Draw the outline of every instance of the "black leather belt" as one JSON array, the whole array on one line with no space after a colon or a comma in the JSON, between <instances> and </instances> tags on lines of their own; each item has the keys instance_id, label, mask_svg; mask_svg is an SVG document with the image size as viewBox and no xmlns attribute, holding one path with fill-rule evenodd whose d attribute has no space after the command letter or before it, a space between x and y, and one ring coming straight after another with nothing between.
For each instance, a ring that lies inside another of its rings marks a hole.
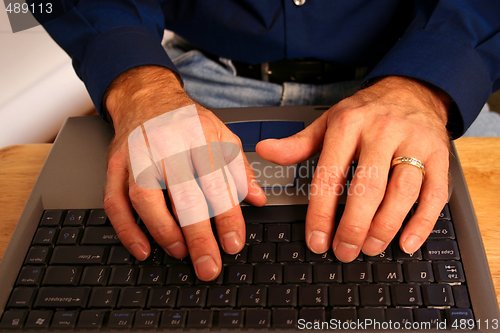
<instances>
[{"instance_id":1,"label":"black leather belt","mask_svg":"<svg viewBox=\"0 0 500 333\"><path fill-rule=\"evenodd\" d=\"M343 81L360 80L367 74L369 68L363 67L356 67L339 65L319 60L301 59L283 60L254 65L236 61L232 61L238 75L249 78L280 84L287 82L292 82L308 84L325 84Z\"/></svg>"}]
</instances>

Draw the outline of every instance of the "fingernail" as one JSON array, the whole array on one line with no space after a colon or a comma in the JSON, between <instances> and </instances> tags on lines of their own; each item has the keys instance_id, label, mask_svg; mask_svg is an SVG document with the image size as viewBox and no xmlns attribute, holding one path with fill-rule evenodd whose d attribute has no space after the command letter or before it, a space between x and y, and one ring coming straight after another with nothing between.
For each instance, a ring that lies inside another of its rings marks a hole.
<instances>
[{"instance_id":1,"label":"fingernail","mask_svg":"<svg viewBox=\"0 0 500 333\"><path fill-rule=\"evenodd\" d=\"M135 243L130 246L130 249L132 253L137 259L141 261L145 260L148 256L149 254L144 246L140 243Z\"/></svg>"},{"instance_id":2,"label":"fingernail","mask_svg":"<svg viewBox=\"0 0 500 333\"><path fill-rule=\"evenodd\" d=\"M415 235L409 235L405 240L402 245L403 245L403 251L409 254L413 253L417 251L421 243L421 239L419 236Z\"/></svg>"},{"instance_id":3,"label":"fingernail","mask_svg":"<svg viewBox=\"0 0 500 333\"><path fill-rule=\"evenodd\" d=\"M239 236L235 231L232 231L227 233L222 236L222 246L225 252L232 254L238 253L241 250L242 244L241 240Z\"/></svg>"},{"instance_id":4,"label":"fingernail","mask_svg":"<svg viewBox=\"0 0 500 333\"><path fill-rule=\"evenodd\" d=\"M328 249L328 236L325 232L316 230L310 233L309 240L309 246L312 251L316 253L323 253L327 251Z\"/></svg>"},{"instance_id":5,"label":"fingernail","mask_svg":"<svg viewBox=\"0 0 500 333\"><path fill-rule=\"evenodd\" d=\"M185 246L182 242L178 241L170 245L166 248L166 251L170 256L175 257L180 259L181 258L185 257L186 255L187 250Z\"/></svg>"},{"instance_id":6,"label":"fingernail","mask_svg":"<svg viewBox=\"0 0 500 333\"><path fill-rule=\"evenodd\" d=\"M334 249L335 254L338 259L344 262L349 262L355 260L359 253L359 247L356 245L344 242L340 242Z\"/></svg>"},{"instance_id":7,"label":"fingernail","mask_svg":"<svg viewBox=\"0 0 500 333\"><path fill-rule=\"evenodd\" d=\"M202 280L207 281L212 280L218 276L219 270L213 258L209 255L205 255L197 259L194 266L195 267L196 275Z\"/></svg>"},{"instance_id":8,"label":"fingernail","mask_svg":"<svg viewBox=\"0 0 500 333\"><path fill-rule=\"evenodd\" d=\"M386 247L386 242L383 241L372 236L371 236L367 238L363 247L363 252L368 255L376 255L382 252Z\"/></svg>"}]
</instances>

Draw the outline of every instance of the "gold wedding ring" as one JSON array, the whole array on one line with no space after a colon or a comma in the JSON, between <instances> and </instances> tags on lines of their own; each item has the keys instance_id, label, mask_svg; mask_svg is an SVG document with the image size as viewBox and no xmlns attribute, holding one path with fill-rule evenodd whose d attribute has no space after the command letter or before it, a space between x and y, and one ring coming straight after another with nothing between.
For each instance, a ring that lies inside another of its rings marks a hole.
<instances>
[{"instance_id":1,"label":"gold wedding ring","mask_svg":"<svg viewBox=\"0 0 500 333\"><path fill-rule=\"evenodd\" d=\"M393 159L391 164L391 168L397 165L402 163L411 165L416 167L419 168L422 173L423 176L425 176L425 167L422 161L418 160L417 158L405 156L401 156Z\"/></svg>"}]
</instances>

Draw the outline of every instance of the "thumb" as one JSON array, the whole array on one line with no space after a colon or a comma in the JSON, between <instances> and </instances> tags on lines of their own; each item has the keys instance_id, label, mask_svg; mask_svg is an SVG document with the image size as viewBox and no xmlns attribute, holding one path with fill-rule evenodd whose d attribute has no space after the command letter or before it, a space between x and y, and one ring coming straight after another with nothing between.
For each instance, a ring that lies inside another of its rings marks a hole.
<instances>
[{"instance_id":1,"label":"thumb","mask_svg":"<svg viewBox=\"0 0 500 333\"><path fill-rule=\"evenodd\" d=\"M259 142L256 146L256 151L259 156L271 162L282 165L290 165L298 163L309 158L321 149L327 126L327 113L325 112L312 123L303 130L289 137L281 139L267 139Z\"/></svg>"}]
</instances>

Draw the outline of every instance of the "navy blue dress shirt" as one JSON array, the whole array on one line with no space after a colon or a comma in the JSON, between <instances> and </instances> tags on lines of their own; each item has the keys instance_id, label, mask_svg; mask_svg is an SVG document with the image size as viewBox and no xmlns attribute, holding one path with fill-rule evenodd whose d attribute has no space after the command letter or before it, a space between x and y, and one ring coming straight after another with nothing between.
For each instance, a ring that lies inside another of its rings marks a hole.
<instances>
[{"instance_id":1,"label":"navy blue dress shirt","mask_svg":"<svg viewBox=\"0 0 500 333\"><path fill-rule=\"evenodd\" d=\"M442 89L454 100L456 113L450 118L448 126L455 136L460 135L471 124L492 91L500 88L500 1L492 0L375 0L308 0L300 7L291 0L61 0L51 17L39 17L47 31L72 58L75 70L86 86L97 108L102 112L103 97L109 85L118 75L131 68L143 65L157 65L176 70L160 43L165 28L170 29L201 50L224 57L249 63L259 63L282 59L313 58L344 64L372 68L365 80L391 75L401 75L421 80Z\"/></svg>"}]
</instances>

